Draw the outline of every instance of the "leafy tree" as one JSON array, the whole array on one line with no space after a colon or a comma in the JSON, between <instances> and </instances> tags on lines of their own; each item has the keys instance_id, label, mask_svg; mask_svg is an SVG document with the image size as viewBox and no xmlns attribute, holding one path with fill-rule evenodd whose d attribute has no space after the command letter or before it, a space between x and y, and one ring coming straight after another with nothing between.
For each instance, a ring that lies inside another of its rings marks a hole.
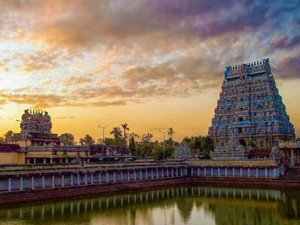
<instances>
[{"instance_id":1,"label":"leafy tree","mask_svg":"<svg viewBox=\"0 0 300 225\"><path fill-rule=\"evenodd\" d=\"M162 160L163 158L164 150L164 146L159 143L157 145L156 143L153 147L153 150L152 155L154 158L154 159L158 160Z\"/></svg>"},{"instance_id":2,"label":"leafy tree","mask_svg":"<svg viewBox=\"0 0 300 225\"><path fill-rule=\"evenodd\" d=\"M252 140L251 139L248 143L248 147L254 148L258 148L257 147L256 143Z\"/></svg>"},{"instance_id":3,"label":"leafy tree","mask_svg":"<svg viewBox=\"0 0 300 225\"><path fill-rule=\"evenodd\" d=\"M80 138L79 143L82 145L91 145L95 143L94 139L88 134L87 134L82 138Z\"/></svg>"},{"instance_id":4,"label":"leafy tree","mask_svg":"<svg viewBox=\"0 0 300 225\"><path fill-rule=\"evenodd\" d=\"M173 144L161 142L161 143L156 142L156 143L153 144L152 156L157 160L162 160L165 156L165 159L172 157L174 149L173 146Z\"/></svg>"},{"instance_id":5,"label":"leafy tree","mask_svg":"<svg viewBox=\"0 0 300 225\"><path fill-rule=\"evenodd\" d=\"M203 136L203 146L201 150L201 154L204 156L209 156L211 150L212 152L214 149L213 141L209 136L205 136L204 138Z\"/></svg>"},{"instance_id":6,"label":"leafy tree","mask_svg":"<svg viewBox=\"0 0 300 225\"><path fill-rule=\"evenodd\" d=\"M135 140L138 139L140 139L140 136L137 134L133 132L132 133L131 132L129 136L131 140L132 136Z\"/></svg>"},{"instance_id":7,"label":"leafy tree","mask_svg":"<svg viewBox=\"0 0 300 225\"><path fill-rule=\"evenodd\" d=\"M0 137L0 142L1 144L5 143L5 141L3 137Z\"/></svg>"},{"instance_id":8,"label":"leafy tree","mask_svg":"<svg viewBox=\"0 0 300 225\"><path fill-rule=\"evenodd\" d=\"M115 140L112 138L105 138L103 143L106 145L115 145Z\"/></svg>"},{"instance_id":9,"label":"leafy tree","mask_svg":"<svg viewBox=\"0 0 300 225\"><path fill-rule=\"evenodd\" d=\"M64 134L60 135L60 139L64 144L65 145L74 145L75 143L75 139L73 134L69 133L62 133Z\"/></svg>"},{"instance_id":10,"label":"leafy tree","mask_svg":"<svg viewBox=\"0 0 300 225\"><path fill-rule=\"evenodd\" d=\"M151 143L151 141L153 137L154 136L150 133L146 133L148 134L143 134L142 137L142 143Z\"/></svg>"},{"instance_id":11,"label":"leafy tree","mask_svg":"<svg viewBox=\"0 0 300 225\"><path fill-rule=\"evenodd\" d=\"M184 140L189 146L194 154L197 153L199 153L204 156L209 156L210 151L214 149L213 141L210 137L206 136L199 136L197 137L188 137L184 138Z\"/></svg>"},{"instance_id":12,"label":"leafy tree","mask_svg":"<svg viewBox=\"0 0 300 225\"><path fill-rule=\"evenodd\" d=\"M136 141L135 143L135 139L132 135L130 138L129 145L129 149L132 156L136 156L138 152L138 147Z\"/></svg>"},{"instance_id":13,"label":"leafy tree","mask_svg":"<svg viewBox=\"0 0 300 225\"><path fill-rule=\"evenodd\" d=\"M4 141L7 141L12 139L13 135L13 131L10 130L8 131L4 134Z\"/></svg>"}]
</instances>

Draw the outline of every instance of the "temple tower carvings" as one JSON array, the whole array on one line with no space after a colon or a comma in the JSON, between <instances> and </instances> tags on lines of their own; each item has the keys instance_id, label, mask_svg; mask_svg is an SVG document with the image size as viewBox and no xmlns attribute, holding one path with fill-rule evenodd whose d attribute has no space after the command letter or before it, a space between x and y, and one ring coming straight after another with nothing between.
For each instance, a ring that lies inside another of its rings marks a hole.
<instances>
[{"instance_id":1,"label":"temple tower carvings","mask_svg":"<svg viewBox=\"0 0 300 225\"><path fill-rule=\"evenodd\" d=\"M261 61L226 67L222 90L215 110L215 114L212 120L212 125L209 129L209 136L213 139L215 147L221 149L228 145L229 140L233 139L237 140L246 147L251 140L257 147L264 148L270 147L275 145L281 141L286 141L293 140L295 136L294 128L290 121L280 95L276 86L274 78L271 72L271 69L268 58Z\"/></svg>"}]
</instances>

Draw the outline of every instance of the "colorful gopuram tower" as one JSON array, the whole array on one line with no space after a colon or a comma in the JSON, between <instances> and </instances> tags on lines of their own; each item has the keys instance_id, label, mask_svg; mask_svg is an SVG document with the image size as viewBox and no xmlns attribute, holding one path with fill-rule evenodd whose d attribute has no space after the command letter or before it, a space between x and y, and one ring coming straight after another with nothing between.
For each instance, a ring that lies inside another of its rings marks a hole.
<instances>
[{"instance_id":1,"label":"colorful gopuram tower","mask_svg":"<svg viewBox=\"0 0 300 225\"><path fill-rule=\"evenodd\" d=\"M273 146L282 141L289 141L295 138L294 128L290 121L280 95L276 86L274 78L271 72L271 69L268 58L261 61L226 67L225 75L221 93L215 111L215 115L212 121L212 125L209 129L209 135L213 140L217 151L221 151L227 147L233 140L237 141L242 145L247 147L250 141L254 143L260 148L268 148Z\"/></svg>"}]
</instances>

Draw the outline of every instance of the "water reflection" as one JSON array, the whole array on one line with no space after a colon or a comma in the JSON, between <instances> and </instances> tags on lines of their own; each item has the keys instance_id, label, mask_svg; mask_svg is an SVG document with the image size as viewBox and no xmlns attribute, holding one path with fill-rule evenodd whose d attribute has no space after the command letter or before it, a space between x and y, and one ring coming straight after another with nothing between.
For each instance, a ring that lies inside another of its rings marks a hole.
<instances>
[{"instance_id":1,"label":"water reflection","mask_svg":"<svg viewBox=\"0 0 300 225\"><path fill-rule=\"evenodd\" d=\"M293 225L300 224L300 197L298 191L261 190L253 189L243 189L212 187L178 187L166 189L149 191L136 193L69 201L31 205L0 210L0 224L44 224L76 224L80 225L89 224L129 225L194 224L229 225L278 225L282 224Z\"/></svg>"}]
</instances>

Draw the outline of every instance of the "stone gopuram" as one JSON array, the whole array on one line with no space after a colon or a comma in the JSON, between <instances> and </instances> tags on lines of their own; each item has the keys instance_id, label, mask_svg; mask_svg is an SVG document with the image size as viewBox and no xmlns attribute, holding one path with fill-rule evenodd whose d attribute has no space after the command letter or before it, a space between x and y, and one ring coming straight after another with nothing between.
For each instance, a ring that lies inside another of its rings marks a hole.
<instances>
[{"instance_id":1,"label":"stone gopuram","mask_svg":"<svg viewBox=\"0 0 300 225\"><path fill-rule=\"evenodd\" d=\"M48 112L37 109L28 109L24 111L24 112L21 118L21 125L20 123L21 133L14 133L12 137L6 143L13 144L17 144L22 147L33 146L60 145L61 143L60 138L59 140L58 135L51 132L52 126L51 118L48 114Z\"/></svg>"},{"instance_id":2,"label":"stone gopuram","mask_svg":"<svg viewBox=\"0 0 300 225\"><path fill-rule=\"evenodd\" d=\"M177 160L191 160L193 157L193 155L189 147L185 141L182 141L179 145L179 146L175 148L175 150L173 154L174 159Z\"/></svg>"},{"instance_id":3,"label":"stone gopuram","mask_svg":"<svg viewBox=\"0 0 300 225\"><path fill-rule=\"evenodd\" d=\"M209 135L213 140L217 151L224 151L233 139L238 140L241 145L248 147L249 142L255 145L259 148L270 148L282 141L289 141L295 138L294 128L290 121L280 95L276 86L274 78L271 72L271 69L268 58L261 61L226 67L225 75L219 100L218 100L214 118L212 120L212 125L209 129Z\"/></svg>"}]
</instances>

